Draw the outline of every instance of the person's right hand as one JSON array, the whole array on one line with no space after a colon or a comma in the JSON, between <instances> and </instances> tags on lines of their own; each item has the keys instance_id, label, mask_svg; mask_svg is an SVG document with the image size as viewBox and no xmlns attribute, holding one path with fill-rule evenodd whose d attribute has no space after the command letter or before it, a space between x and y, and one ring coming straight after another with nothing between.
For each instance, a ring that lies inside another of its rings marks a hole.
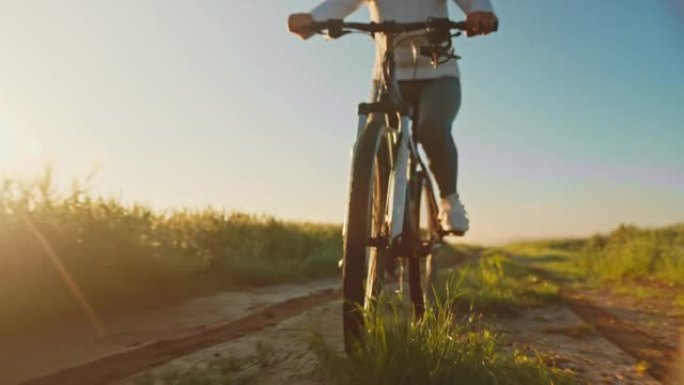
<instances>
[{"instance_id":1,"label":"person's right hand","mask_svg":"<svg viewBox=\"0 0 684 385\"><path fill-rule=\"evenodd\" d=\"M288 30L293 33L299 36L303 39L307 39L316 34L310 30L310 26L312 25L314 21L312 15L308 13L297 13L289 16L288 21Z\"/></svg>"}]
</instances>

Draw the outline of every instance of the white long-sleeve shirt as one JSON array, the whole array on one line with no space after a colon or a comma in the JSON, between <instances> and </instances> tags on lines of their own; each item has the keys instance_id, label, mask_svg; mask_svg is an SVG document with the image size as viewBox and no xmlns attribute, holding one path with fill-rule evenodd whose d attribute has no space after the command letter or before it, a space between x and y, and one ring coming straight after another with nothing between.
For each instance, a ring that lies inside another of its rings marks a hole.
<instances>
[{"instance_id":1,"label":"white long-sleeve shirt","mask_svg":"<svg viewBox=\"0 0 684 385\"><path fill-rule=\"evenodd\" d=\"M330 19L342 19L357 10L363 3L367 3L372 21L421 22L431 17L438 18L448 18L447 0L326 0L310 11L315 21L326 21ZM429 58L420 55L419 51L425 39L419 36L404 42L395 49L396 68L396 75L398 80L422 79L430 79L445 76L460 76L457 60L450 60L436 68L432 67ZM493 7L490 0L453 0L466 14L476 11L484 11L493 12ZM373 79L381 78L382 71L381 64L385 48L383 39L378 38L378 42L373 73Z\"/></svg>"}]
</instances>

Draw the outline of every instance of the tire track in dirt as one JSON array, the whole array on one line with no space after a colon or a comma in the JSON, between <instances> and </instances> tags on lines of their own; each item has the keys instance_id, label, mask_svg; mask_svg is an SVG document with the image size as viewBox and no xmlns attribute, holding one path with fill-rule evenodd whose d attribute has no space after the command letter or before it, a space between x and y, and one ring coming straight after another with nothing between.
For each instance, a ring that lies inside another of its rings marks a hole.
<instances>
[{"instance_id":1,"label":"tire track in dirt","mask_svg":"<svg viewBox=\"0 0 684 385\"><path fill-rule=\"evenodd\" d=\"M306 296L299 297L274 304L253 313L240 319L208 328L200 332L187 335L176 338L158 341L138 348L96 360L86 364L62 370L49 375L22 383L24 385L91 385L106 384L123 379L141 371L163 364L171 360L229 340L262 330L300 313L305 310L340 298L341 290L325 289Z\"/></svg>"},{"instance_id":2,"label":"tire track in dirt","mask_svg":"<svg viewBox=\"0 0 684 385\"><path fill-rule=\"evenodd\" d=\"M675 372L679 355L677 351L669 346L662 343L641 329L617 317L606 310L595 305L582 294L573 290L561 289L561 298L565 306L569 307L580 317L595 328L603 336L626 352L640 360L647 362L649 366L647 372L653 377L663 383L670 383L670 376Z\"/></svg>"},{"instance_id":3,"label":"tire track in dirt","mask_svg":"<svg viewBox=\"0 0 684 385\"><path fill-rule=\"evenodd\" d=\"M601 335L627 353L640 360L648 363L647 373L662 383L667 384L674 381L671 377L677 371L677 362L680 358L680 354L670 346L664 344L638 327L618 317L606 310L592 303L590 299L579 291L567 287L567 280L551 271L522 262L527 269L547 280L559 285L560 289L559 299L562 305L568 307L586 322L594 327Z\"/></svg>"}]
</instances>

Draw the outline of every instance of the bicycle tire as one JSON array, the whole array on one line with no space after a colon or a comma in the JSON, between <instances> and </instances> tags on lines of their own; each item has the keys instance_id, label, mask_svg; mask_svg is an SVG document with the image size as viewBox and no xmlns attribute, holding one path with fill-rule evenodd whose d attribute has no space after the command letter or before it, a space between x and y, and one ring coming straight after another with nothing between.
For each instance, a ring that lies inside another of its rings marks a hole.
<instances>
[{"instance_id":1,"label":"bicycle tire","mask_svg":"<svg viewBox=\"0 0 684 385\"><path fill-rule=\"evenodd\" d=\"M437 272L437 268L432 250L427 251L422 248L427 247L431 248L436 241L435 237L436 231L434 219L437 215L436 208L430 201L430 197L433 193L425 174L414 170L409 187L409 207L405 232L408 239L408 281L410 293L410 298L414 307L414 312L417 317L421 317L429 304L434 301L434 289Z\"/></svg>"},{"instance_id":2,"label":"bicycle tire","mask_svg":"<svg viewBox=\"0 0 684 385\"><path fill-rule=\"evenodd\" d=\"M378 286L375 281L379 273L384 274L383 261L385 257L381 247L370 247L371 238L380 239L386 219L386 210L387 186L389 178L389 152L384 138L386 138L384 125L370 122L357 140L353 155L343 243L343 326L345 351L352 354L355 345L361 341L363 328L363 308L369 307L371 299L377 294Z\"/></svg>"}]
</instances>

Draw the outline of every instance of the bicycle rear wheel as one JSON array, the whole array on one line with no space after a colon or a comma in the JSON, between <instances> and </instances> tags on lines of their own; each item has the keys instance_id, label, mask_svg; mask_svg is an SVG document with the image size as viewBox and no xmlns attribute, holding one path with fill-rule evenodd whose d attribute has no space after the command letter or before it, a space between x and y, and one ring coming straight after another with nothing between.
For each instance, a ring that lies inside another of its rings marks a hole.
<instances>
[{"instance_id":1,"label":"bicycle rear wheel","mask_svg":"<svg viewBox=\"0 0 684 385\"><path fill-rule=\"evenodd\" d=\"M437 267L433 257L433 252L441 241L437 219L437 207L430 181L424 171L414 171L409 186L409 204L407 214L407 223L405 231L406 235L409 239L408 244L408 280L411 300L413 303L415 315L420 318L425 310L426 306L434 301L434 289L437 272Z\"/></svg>"},{"instance_id":2,"label":"bicycle rear wheel","mask_svg":"<svg viewBox=\"0 0 684 385\"><path fill-rule=\"evenodd\" d=\"M363 328L363 309L368 307L379 291L379 280L385 272L384 264L387 257L386 247L382 244L386 234L386 211L387 189L389 177L389 157L384 126L378 123L370 123L358 139L354 150L343 244L343 325L345 349L350 354L354 345L360 341Z\"/></svg>"}]
</instances>

